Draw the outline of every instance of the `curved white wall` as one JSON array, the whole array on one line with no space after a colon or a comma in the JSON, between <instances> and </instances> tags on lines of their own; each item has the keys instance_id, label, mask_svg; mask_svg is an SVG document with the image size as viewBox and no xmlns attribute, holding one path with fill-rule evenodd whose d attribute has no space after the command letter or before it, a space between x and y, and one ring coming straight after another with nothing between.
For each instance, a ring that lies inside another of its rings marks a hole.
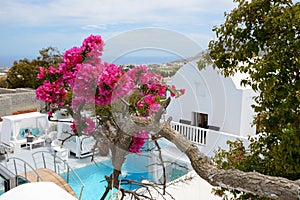
<instances>
[{"instance_id":1,"label":"curved white wall","mask_svg":"<svg viewBox=\"0 0 300 200\"><path fill-rule=\"evenodd\" d=\"M172 84L173 84L179 89L183 88L187 91L183 96L177 99L173 99L167 110L167 116L172 116L174 121L178 121L182 119L193 121L192 118L192 112L204 113L208 114L208 124L214 126L220 127L220 131L227 132L233 134L246 136L255 134L255 128L250 126L252 121L254 113L251 107L253 103L252 97L255 93L251 90L238 89L231 78L226 78L217 72L217 70L212 68L212 66L207 66L206 69L199 71L196 62L192 62L183 66L176 74L173 78Z\"/></svg>"},{"instance_id":2,"label":"curved white wall","mask_svg":"<svg viewBox=\"0 0 300 200\"><path fill-rule=\"evenodd\" d=\"M179 98L175 99L172 99L171 103L167 110L167 115L172 116L174 121L179 121L179 119L192 120L192 111L196 112L211 113L211 99L209 90L203 78L200 74L197 68L192 64L187 64L179 70L173 78L172 84L176 86L177 89L185 88L185 94Z\"/></svg>"},{"instance_id":3,"label":"curved white wall","mask_svg":"<svg viewBox=\"0 0 300 200\"><path fill-rule=\"evenodd\" d=\"M209 114L209 125L217 126L220 127L220 130L223 131L223 127L225 122L226 114L226 108L227 110L226 104L227 100L226 97L226 93L223 81L221 75L217 73L216 72L212 67L207 67L206 69L199 72L197 68L199 74L204 78L204 85L205 83L209 90L209 94L211 97L210 101L211 111L207 114Z\"/></svg>"}]
</instances>

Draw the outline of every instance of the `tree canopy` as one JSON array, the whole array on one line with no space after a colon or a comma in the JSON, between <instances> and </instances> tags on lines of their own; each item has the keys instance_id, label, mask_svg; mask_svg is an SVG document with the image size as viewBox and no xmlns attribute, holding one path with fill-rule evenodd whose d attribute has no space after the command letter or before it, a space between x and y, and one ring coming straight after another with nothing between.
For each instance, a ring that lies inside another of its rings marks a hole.
<instances>
[{"instance_id":1,"label":"tree canopy","mask_svg":"<svg viewBox=\"0 0 300 200\"><path fill-rule=\"evenodd\" d=\"M39 51L39 55L36 59L30 60L26 58L14 62L12 67L9 69L6 80L7 83L9 88L32 88L36 89L38 86L42 84L41 81L36 78L36 74L37 75L39 71L39 67L42 66L47 68L50 66L56 66L61 62L62 56L58 50L57 49L57 48L52 47L48 47Z\"/></svg>"},{"instance_id":2,"label":"tree canopy","mask_svg":"<svg viewBox=\"0 0 300 200\"><path fill-rule=\"evenodd\" d=\"M300 178L300 95L300 3L294 3L290 0L254 0L250 1L242 0L233 0L239 5L229 13L225 15L225 22L218 27L214 27L217 39L209 43L209 52L217 67L222 70L225 76L233 75L237 72L246 73L249 77L241 81L242 85L250 85L254 91L258 92L253 107L256 113L254 123L261 137L252 144L250 155L243 157L246 161L241 165L237 165L231 164L231 167L240 168L249 171L258 171L265 174L284 177L295 180Z\"/></svg>"}]
</instances>

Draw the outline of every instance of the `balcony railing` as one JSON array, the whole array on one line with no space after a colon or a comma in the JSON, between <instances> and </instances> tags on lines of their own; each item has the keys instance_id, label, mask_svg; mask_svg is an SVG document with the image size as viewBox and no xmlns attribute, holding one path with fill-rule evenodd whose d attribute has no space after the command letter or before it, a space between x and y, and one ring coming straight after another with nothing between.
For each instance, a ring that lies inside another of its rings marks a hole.
<instances>
[{"instance_id":1,"label":"balcony railing","mask_svg":"<svg viewBox=\"0 0 300 200\"><path fill-rule=\"evenodd\" d=\"M202 128L185 124L176 122L171 121L171 127L175 130L183 135L189 140L194 143L198 144L199 145L205 145L206 143L206 141L207 129Z\"/></svg>"},{"instance_id":2,"label":"balcony railing","mask_svg":"<svg viewBox=\"0 0 300 200\"><path fill-rule=\"evenodd\" d=\"M209 156L213 155L215 150L219 147L225 150L229 150L228 149L227 141L229 141L227 140L234 141L238 139L243 141L245 147L247 148L250 143L249 139L248 138L236 135L214 130L201 128L199 127L189 125L177 122L172 121L171 123L171 127L178 132L183 135L190 141L197 145L198 145L199 149L205 154Z\"/></svg>"}]
</instances>

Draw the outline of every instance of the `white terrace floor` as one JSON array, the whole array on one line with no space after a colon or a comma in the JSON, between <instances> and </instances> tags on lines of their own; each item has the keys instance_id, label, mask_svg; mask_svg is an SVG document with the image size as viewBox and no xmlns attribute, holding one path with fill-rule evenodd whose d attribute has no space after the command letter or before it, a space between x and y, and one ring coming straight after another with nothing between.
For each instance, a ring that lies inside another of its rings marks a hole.
<instances>
[{"instance_id":1,"label":"white terrace floor","mask_svg":"<svg viewBox=\"0 0 300 200\"><path fill-rule=\"evenodd\" d=\"M221 198L213 195L211 192L212 186L210 185L196 174L193 170L185 176L191 176L195 177L190 181L186 182L180 182L170 186L167 188L167 192L171 194L177 200L197 199L198 200L220 200ZM31 150L28 148L21 149L16 152L8 154L8 157L15 157L20 158L24 160L29 163L34 168L34 164L32 154L39 151L51 151L50 147L47 143L45 147L39 146L40 147L35 147ZM74 155L70 155L68 160L68 164L74 169L91 163L91 157L89 157L78 159ZM107 157L96 156L95 159L97 161L102 161L107 159ZM165 196L165 198L160 197L156 195L155 199L172 199L171 197ZM4 158L0 162L6 162Z\"/></svg>"},{"instance_id":2,"label":"white terrace floor","mask_svg":"<svg viewBox=\"0 0 300 200\"><path fill-rule=\"evenodd\" d=\"M47 144L43 147L43 146L34 147L31 151L28 146L28 148L23 148L19 149L13 153L8 153L8 157L16 157L26 161L28 163L33 167L34 167L34 162L32 156L33 153L41 151L46 151L51 152L51 148L49 144L45 143ZM87 157L79 159L75 157L75 156L71 154L69 157L68 162L69 165L74 169L88 164L92 164L90 155L89 157ZM97 162L102 161L108 159L107 157L96 156L95 159ZM2 158L1 162L5 162L5 159Z\"/></svg>"}]
</instances>

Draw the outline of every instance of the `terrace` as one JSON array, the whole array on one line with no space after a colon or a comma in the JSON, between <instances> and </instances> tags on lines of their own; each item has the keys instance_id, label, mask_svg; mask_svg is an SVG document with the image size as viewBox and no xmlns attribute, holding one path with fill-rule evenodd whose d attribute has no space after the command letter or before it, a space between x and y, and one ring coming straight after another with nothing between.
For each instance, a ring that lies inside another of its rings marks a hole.
<instances>
[{"instance_id":1,"label":"terrace","mask_svg":"<svg viewBox=\"0 0 300 200\"><path fill-rule=\"evenodd\" d=\"M211 194L212 187L207 182L202 179L192 170L187 158L182 152L179 152L173 144L166 141L162 141L164 159L173 162L174 160L182 165L183 163L191 171L183 177L194 176L190 183L178 183L169 187L168 187L167 191L171 193L176 199L184 199L187 194L193 197L197 196L205 198L214 199L221 199ZM213 156L215 150L219 147L226 149L228 148L226 142L228 140L234 140L239 139L243 141L246 147L249 143L247 138L226 133L214 130L193 126L183 123L175 122L171 122L171 126L180 133L184 135L185 137L198 146L200 150L209 156ZM33 166L34 166L32 155L39 151L46 151L50 152L54 150L47 142L45 146L40 145L35 148L31 149L27 148L21 148L13 153L9 153L7 157L12 157L21 158ZM68 163L73 169L85 166L91 164L90 157L87 157L79 159L76 155L72 154L68 156ZM110 157L102 156L97 156L96 159L98 161L102 161L108 159ZM150 169L158 173L153 176L159 176L159 169ZM5 159L0 162L5 164ZM187 191L191 191L188 194Z\"/></svg>"}]
</instances>

